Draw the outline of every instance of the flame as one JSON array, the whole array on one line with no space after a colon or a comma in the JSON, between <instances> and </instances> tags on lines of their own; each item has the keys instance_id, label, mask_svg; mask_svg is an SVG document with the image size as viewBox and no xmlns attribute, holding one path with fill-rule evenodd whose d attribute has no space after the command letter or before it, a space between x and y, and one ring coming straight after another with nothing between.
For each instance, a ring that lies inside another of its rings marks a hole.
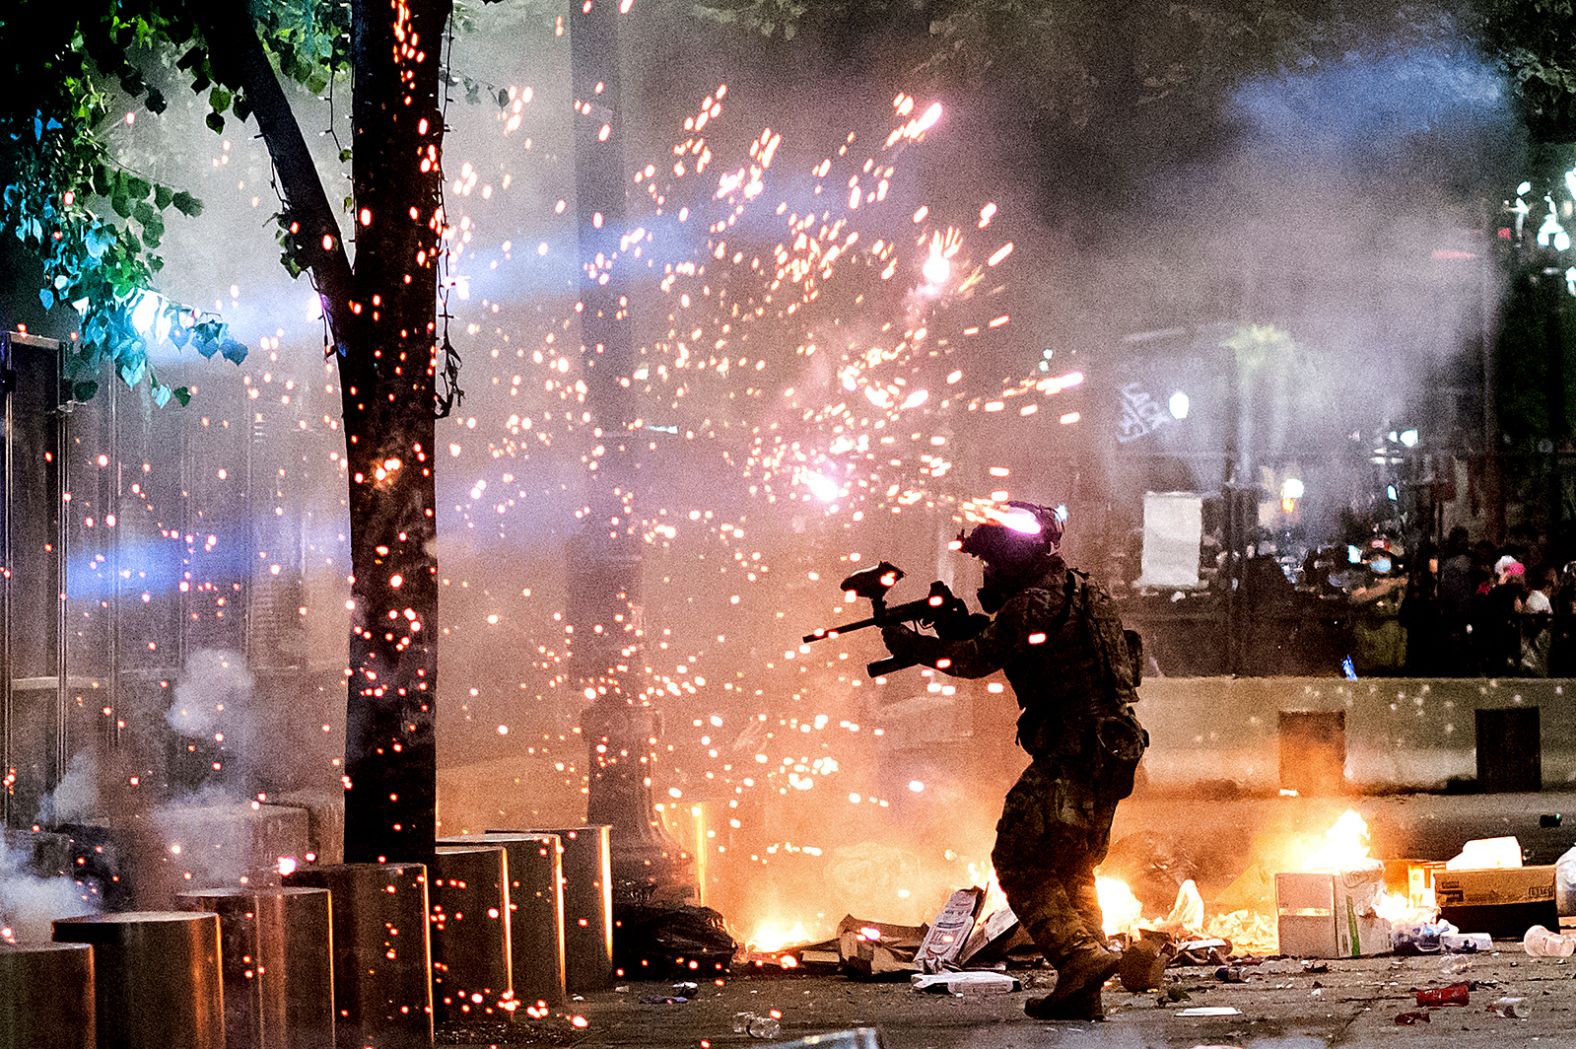
<instances>
[{"instance_id":1,"label":"flame","mask_svg":"<svg viewBox=\"0 0 1576 1049\"><path fill-rule=\"evenodd\" d=\"M1369 826L1358 812L1348 809L1320 838L1295 842L1292 861L1287 870L1337 874L1350 871L1369 870L1383 866L1381 861L1371 855ZM1433 920L1438 911L1432 888L1424 888L1415 893L1396 893L1381 889L1374 902L1374 914L1396 924Z\"/></svg>"},{"instance_id":2,"label":"flame","mask_svg":"<svg viewBox=\"0 0 1576 1049\"><path fill-rule=\"evenodd\" d=\"M1096 881L1097 898L1101 909L1103 930L1107 936L1134 931L1143 920L1142 905L1126 883L1116 878L1097 876Z\"/></svg>"},{"instance_id":3,"label":"flame","mask_svg":"<svg viewBox=\"0 0 1576 1049\"><path fill-rule=\"evenodd\" d=\"M794 921L791 926L784 919L767 919L758 925L752 934L745 939L750 950L762 953L774 953L790 947L811 942L814 938L807 930L802 921Z\"/></svg>"},{"instance_id":4,"label":"flame","mask_svg":"<svg viewBox=\"0 0 1576 1049\"><path fill-rule=\"evenodd\" d=\"M1370 853L1370 836L1367 823L1357 811L1348 808L1319 839L1297 841L1294 845L1291 859L1284 869L1303 872L1334 873L1366 869L1382 865Z\"/></svg>"}]
</instances>

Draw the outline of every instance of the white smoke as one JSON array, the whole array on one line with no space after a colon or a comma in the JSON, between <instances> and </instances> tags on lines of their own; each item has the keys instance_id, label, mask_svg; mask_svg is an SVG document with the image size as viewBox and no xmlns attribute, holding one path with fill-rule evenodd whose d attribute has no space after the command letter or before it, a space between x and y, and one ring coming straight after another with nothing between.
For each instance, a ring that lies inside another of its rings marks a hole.
<instances>
[{"instance_id":1,"label":"white smoke","mask_svg":"<svg viewBox=\"0 0 1576 1049\"><path fill-rule=\"evenodd\" d=\"M55 919L87 914L95 909L91 902L92 894L67 875L40 877L33 870L25 850L10 847L0 840L0 941L9 942L48 941L51 936L51 922Z\"/></svg>"}]
</instances>

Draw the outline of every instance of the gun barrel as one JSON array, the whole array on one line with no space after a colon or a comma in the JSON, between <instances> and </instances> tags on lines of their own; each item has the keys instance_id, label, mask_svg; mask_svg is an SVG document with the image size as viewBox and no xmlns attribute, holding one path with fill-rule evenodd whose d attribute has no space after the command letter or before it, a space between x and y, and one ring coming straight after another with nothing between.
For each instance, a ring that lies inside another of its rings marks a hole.
<instances>
[{"instance_id":1,"label":"gun barrel","mask_svg":"<svg viewBox=\"0 0 1576 1049\"><path fill-rule=\"evenodd\" d=\"M820 629L803 637L803 643L807 644L839 635L878 625L888 620L889 617L877 617L874 616L830 628Z\"/></svg>"},{"instance_id":2,"label":"gun barrel","mask_svg":"<svg viewBox=\"0 0 1576 1049\"><path fill-rule=\"evenodd\" d=\"M898 672L921 664L916 660L902 658L893 656L866 664L868 677L874 678Z\"/></svg>"}]
</instances>

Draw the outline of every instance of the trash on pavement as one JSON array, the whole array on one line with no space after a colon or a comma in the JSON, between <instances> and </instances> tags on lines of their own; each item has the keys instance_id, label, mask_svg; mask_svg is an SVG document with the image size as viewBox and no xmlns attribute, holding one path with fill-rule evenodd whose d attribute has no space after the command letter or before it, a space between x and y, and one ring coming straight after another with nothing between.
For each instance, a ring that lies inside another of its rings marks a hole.
<instances>
[{"instance_id":1,"label":"trash on pavement","mask_svg":"<svg viewBox=\"0 0 1576 1049\"><path fill-rule=\"evenodd\" d=\"M1431 1015L1426 1011L1408 1011L1396 1015L1394 1021L1397 1025L1408 1026L1420 1023L1431 1023Z\"/></svg>"},{"instance_id":2,"label":"trash on pavement","mask_svg":"<svg viewBox=\"0 0 1576 1049\"><path fill-rule=\"evenodd\" d=\"M1357 957L1387 953L1392 949L1391 923L1375 913L1384 878L1383 866L1376 861L1372 867L1345 871L1338 875L1319 872L1284 872L1275 874L1277 928L1280 951L1291 956L1330 958Z\"/></svg>"},{"instance_id":3,"label":"trash on pavement","mask_svg":"<svg viewBox=\"0 0 1576 1049\"><path fill-rule=\"evenodd\" d=\"M914 958L924 935L924 928L867 921L846 915L838 927L838 951L842 967L852 975L867 978L893 977L918 971Z\"/></svg>"},{"instance_id":4,"label":"trash on pavement","mask_svg":"<svg viewBox=\"0 0 1576 1049\"><path fill-rule=\"evenodd\" d=\"M1234 984L1240 984L1245 982L1243 969L1239 966L1221 966L1215 970L1215 978L1223 983Z\"/></svg>"},{"instance_id":5,"label":"trash on pavement","mask_svg":"<svg viewBox=\"0 0 1576 1049\"><path fill-rule=\"evenodd\" d=\"M1420 990L1416 991L1416 1003L1421 1006L1468 1005L1470 1000L1470 984L1461 981L1444 987Z\"/></svg>"},{"instance_id":6,"label":"trash on pavement","mask_svg":"<svg viewBox=\"0 0 1576 1049\"><path fill-rule=\"evenodd\" d=\"M1455 869L1438 872L1435 878L1435 889L1442 916L1459 927L1504 937L1515 936L1535 923L1554 929L1559 924L1555 899L1555 866L1539 866L1489 869Z\"/></svg>"},{"instance_id":7,"label":"trash on pavement","mask_svg":"<svg viewBox=\"0 0 1576 1049\"><path fill-rule=\"evenodd\" d=\"M1022 984L1018 979L1001 973L974 971L962 971L931 974L914 974L911 978L911 986L918 992L971 996L1010 993L1022 990Z\"/></svg>"},{"instance_id":8,"label":"trash on pavement","mask_svg":"<svg viewBox=\"0 0 1576 1049\"><path fill-rule=\"evenodd\" d=\"M762 1016L752 1012L741 1012L734 1015L733 1024L733 1033L742 1033L753 1039L777 1039L781 1034L780 1018L770 1015Z\"/></svg>"},{"instance_id":9,"label":"trash on pavement","mask_svg":"<svg viewBox=\"0 0 1576 1049\"><path fill-rule=\"evenodd\" d=\"M1493 949L1492 938L1488 932L1458 933L1441 935L1440 942L1444 950L1451 953L1490 953Z\"/></svg>"},{"instance_id":10,"label":"trash on pavement","mask_svg":"<svg viewBox=\"0 0 1576 1049\"><path fill-rule=\"evenodd\" d=\"M1039 952L1009 907L1002 906L977 922L958 956L958 964L967 967L977 967L1009 959L1016 953L1022 953L1025 947L1037 958Z\"/></svg>"},{"instance_id":11,"label":"trash on pavement","mask_svg":"<svg viewBox=\"0 0 1576 1049\"><path fill-rule=\"evenodd\" d=\"M1514 835L1489 838L1468 840L1458 854L1446 862L1446 868L1451 871L1466 870L1513 869L1523 867L1522 850L1518 840Z\"/></svg>"},{"instance_id":12,"label":"trash on pavement","mask_svg":"<svg viewBox=\"0 0 1576 1049\"><path fill-rule=\"evenodd\" d=\"M1175 954L1175 948L1166 940L1144 938L1130 945L1123 951L1118 972L1123 987L1131 993L1140 993L1160 986L1164 978L1164 972Z\"/></svg>"},{"instance_id":13,"label":"trash on pavement","mask_svg":"<svg viewBox=\"0 0 1576 1049\"><path fill-rule=\"evenodd\" d=\"M1204 1006L1202 1007L1192 1007L1178 1011L1175 1015L1179 1017L1196 1018L1221 1017L1238 1016L1242 1015L1241 1010L1230 1006Z\"/></svg>"},{"instance_id":14,"label":"trash on pavement","mask_svg":"<svg viewBox=\"0 0 1576 1049\"><path fill-rule=\"evenodd\" d=\"M1524 1019L1530 1016L1530 1008L1524 998L1518 997L1501 997L1493 1002L1489 1007L1489 1011L1506 1018Z\"/></svg>"},{"instance_id":15,"label":"trash on pavement","mask_svg":"<svg viewBox=\"0 0 1576 1049\"><path fill-rule=\"evenodd\" d=\"M984 901L985 890L975 887L953 891L924 937L915 956L915 963L922 973L935 973L956 962L972 932Z\"/></svg>"},{"instance_id":16,"label":"trash on pavement","mask_svg":"<svg viewBox=\"0 0 1576 1049\"><path fill-rule=\"evenodd\" d=\"M1526 931L1523 940L1525 954L1535 957L1570 957L1576 953L1576 938L1551 931L1542 925L1534 925Z\"/></svg>"}]
</instances>

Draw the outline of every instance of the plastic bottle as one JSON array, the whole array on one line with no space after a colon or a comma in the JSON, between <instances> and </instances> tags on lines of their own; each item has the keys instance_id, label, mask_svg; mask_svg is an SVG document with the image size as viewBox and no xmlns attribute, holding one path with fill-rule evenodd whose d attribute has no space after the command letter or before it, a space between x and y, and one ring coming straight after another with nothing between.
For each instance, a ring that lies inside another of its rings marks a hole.
<instances>
[{"instance_id":1,"label":"plastic bottle","mask_svg":"<svg viewBox=\"0 0 1576 1049\"><path fill-rule=\"evenodd\" d=\"M1530 1016L1530 1008L1527 1004L1525 999L1520 997L1502 997L1493 1002L1489 1008L1491 1012L1507 1018L1524 1019Z\"/></svg>"},{"instance_id":2,"label":"plastic bottle","mask_svg":"<svg viewBox=\"0 0 1576 1049\"><path fill-rule=\"evenodd\" d=\"M1526 933L1524 939L1524 949L1528 955L1536 957L1570 957L1576 953L1576 939L1559 935L1551 932L1541 925L1533 925Z\"/></svg>"},{"instance_id":3,"label":"plastic bottle","mask_svg":"<svg viewBox=\"0 0 1576 1049\"><path fill-rule=\"evenodd\" d=\"M1440 936L1440 945L1445 951L1455 953L1487 953L1493 950L1492 938L1486 933L1448 933Z\"/></svg>"},{"instance_id":4,"label":"plastic bottle","mask_svg":"<svg viewBox=\"0 0 1576 1049\"><path fill-rule=\"evenodd\" d=\"M778 1020L769 1016L755 1017L748 1025L747 1032L750 1037L756 1039L775 1039L781 1036L781 1026Z\"/></svg>"}]
</instances>

